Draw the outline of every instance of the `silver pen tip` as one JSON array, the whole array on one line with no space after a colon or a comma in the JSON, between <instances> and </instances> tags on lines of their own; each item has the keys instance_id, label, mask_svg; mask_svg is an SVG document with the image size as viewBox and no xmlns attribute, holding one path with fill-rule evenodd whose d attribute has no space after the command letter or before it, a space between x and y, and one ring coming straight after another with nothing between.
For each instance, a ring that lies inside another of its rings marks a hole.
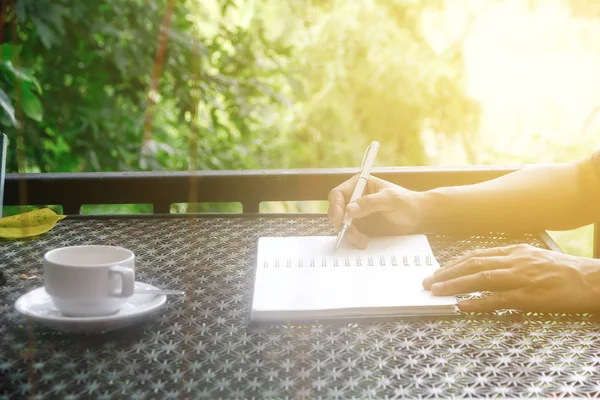
<instances>
[{"instance_id":1,"label":"silver pen tip","mask_svg":"<svg viewBox=\"0 0 600 400\"><path fill-rule=\"evenodd\" d=\"M340 246L347 229L349 229L345 226L343 226L339 232L337 236L336 245L335 250L337 251L339 247Z\"/></svg>"}]
</instances>

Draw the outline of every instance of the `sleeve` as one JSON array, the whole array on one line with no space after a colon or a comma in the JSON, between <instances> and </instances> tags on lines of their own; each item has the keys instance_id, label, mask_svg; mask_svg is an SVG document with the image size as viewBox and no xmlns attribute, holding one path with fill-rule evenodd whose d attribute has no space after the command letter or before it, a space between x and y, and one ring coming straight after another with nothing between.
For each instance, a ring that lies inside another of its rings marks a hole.
<instances>
[{"instance_id":1,"label":"sleeve","mask_svg":"<svg viewBox=\"0 0 600 400\"><path fill-rule=\"evenodd\" d=\"M597 176L600 178L600 149L593 154L591 158L592 164Z\"/></svg>"}]
</instances>

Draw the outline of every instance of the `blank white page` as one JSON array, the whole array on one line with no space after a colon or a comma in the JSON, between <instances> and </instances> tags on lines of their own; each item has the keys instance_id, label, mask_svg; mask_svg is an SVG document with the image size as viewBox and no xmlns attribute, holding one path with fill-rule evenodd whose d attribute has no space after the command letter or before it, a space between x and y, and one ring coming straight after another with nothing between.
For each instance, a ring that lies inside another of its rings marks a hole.
<instances>
[{"instance_id":1,"label":"blank white page","mask_svg":"<svg viewBox=\"0 0 600 400\"><path fill-rule=\"evenodd\" d=\"M336 310L354 310L359 314L376 314L384 309L397 308L402 315L402 308L414 309L455 305L456 301L454 296L437 297L422 288L422 280L433 273L439 266L425 235L410 235L406 236L372 238L366 251L344 244L335 252L335 236L279 237L263 237L259 239L256 274L253 303L253 313L268 312L287 312L330 310L333 317Z\"/></svg>"}]
</instances>

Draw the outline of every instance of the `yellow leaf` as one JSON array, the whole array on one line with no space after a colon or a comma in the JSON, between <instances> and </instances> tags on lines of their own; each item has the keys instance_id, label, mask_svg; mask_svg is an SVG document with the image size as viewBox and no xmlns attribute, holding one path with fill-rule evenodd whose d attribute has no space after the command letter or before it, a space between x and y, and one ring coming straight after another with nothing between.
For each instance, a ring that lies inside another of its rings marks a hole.
<instances>
[{"instance_id":1,"label":"yellow leaf","mask_svg":"<svg viewBox=\"0 0 600 400\"><path fill-rule=\"evenodd\" d=\"M8 217L0 218L0 237L10 239L34 236L47 232L53 228L58 221L66 217L65 215L58 215L52 210L48 208L44 208Z\"/></svg>"}]
</instances>

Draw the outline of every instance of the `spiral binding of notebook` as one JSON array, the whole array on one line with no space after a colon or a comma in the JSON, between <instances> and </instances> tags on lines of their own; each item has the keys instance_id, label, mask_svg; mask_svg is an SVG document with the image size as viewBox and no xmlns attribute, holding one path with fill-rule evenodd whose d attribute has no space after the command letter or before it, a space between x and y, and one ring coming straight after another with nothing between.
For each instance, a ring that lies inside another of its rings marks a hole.
<instances>
[{"instance_id":1,"label":"spiral binding of notebook","mask_svg":"<svg viewBox=\"0 0 600 400\"><path fill-rule=\"evenodd\" d=\"M381 267L390 266L394 267L401 266L420 266L424 265L433 266L432 256L428 254L424 255L405 255L400 256L393 255L387 256L382 255L378 256L358 256L330 257L292 258L263 260L262 265L263 268L296 268L339 267Z\"/></svg>"}]
</instances>

